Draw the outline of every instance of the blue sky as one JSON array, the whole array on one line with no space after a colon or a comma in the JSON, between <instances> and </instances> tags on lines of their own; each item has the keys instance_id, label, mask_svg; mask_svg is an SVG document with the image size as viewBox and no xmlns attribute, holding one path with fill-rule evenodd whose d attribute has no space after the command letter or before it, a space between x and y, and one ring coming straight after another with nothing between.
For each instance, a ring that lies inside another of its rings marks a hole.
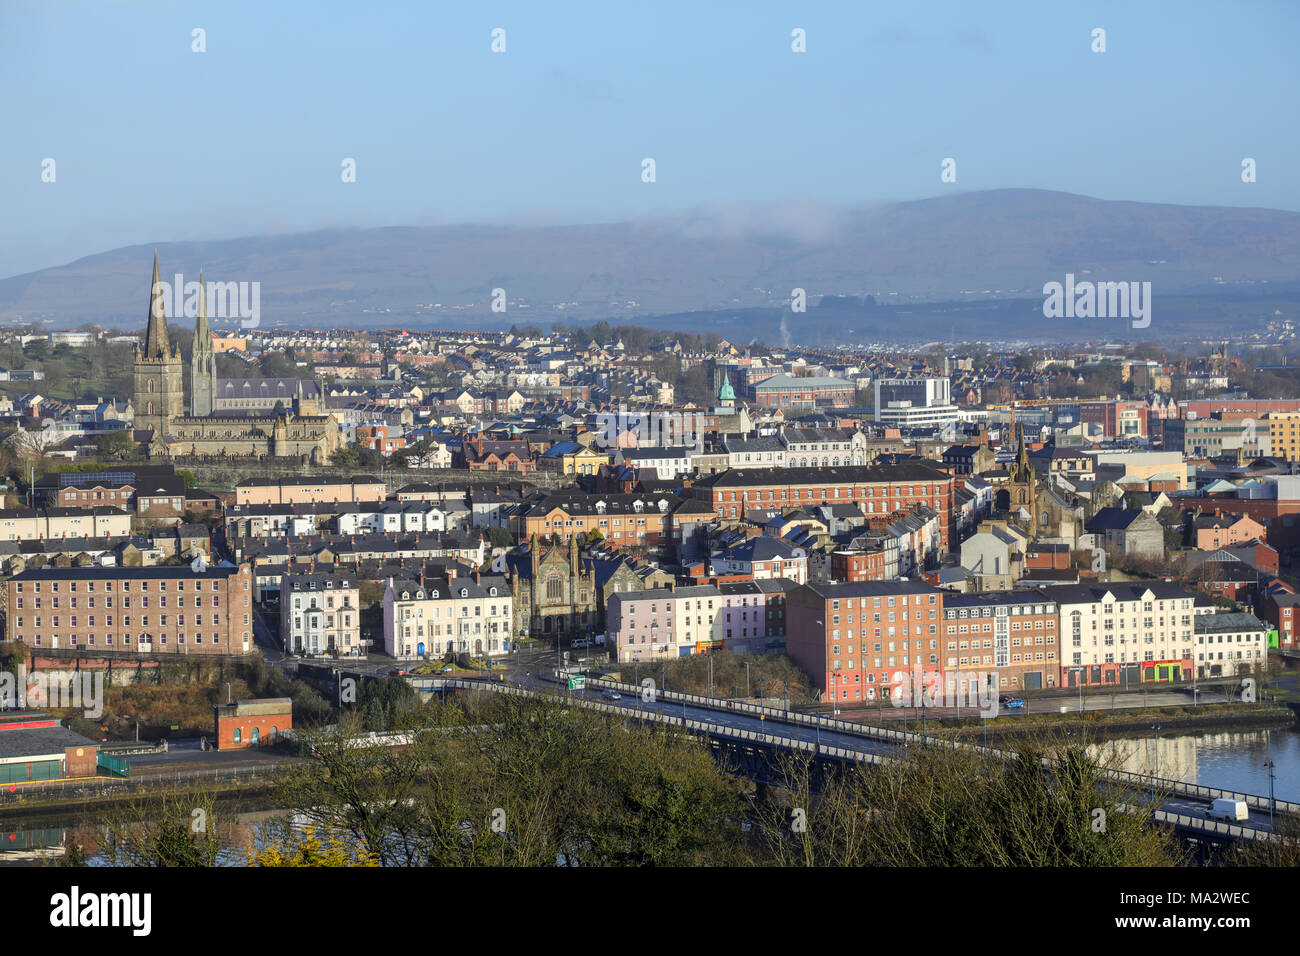
<instances>
[{"instance_id":1,"label":"blue sky","mask_svg":"<svg viewBox=\"0 0 1300 956\"><path fill-rule=\"evenodd\" d=\"M1031 186L1115 199L1300 209L1299 4L1288 2L954 3L715 2L337 3L3 0L0 11L0 277L131 244L276 233L341 226L604 221L675 214L710 203L856 203L924 198L948 191ZM1242 184L1239 164L1248 155L1258 162L1258 182ZM957 183L939 182L944 157L957 159ZM791 29L806 30L807 53L791 53ZM340 182L344 157L357 160L357 182ZM657 182L640 181L644 156L657 161ZM191 52L191 30L205 29L207 53ZM491 52L491 30L506 29L506 53ZM1107 52L1090 51L1094 27L1106 29ZM55 159L56 182L41 182L42 160Z\"/></svg>"}]
</instances>

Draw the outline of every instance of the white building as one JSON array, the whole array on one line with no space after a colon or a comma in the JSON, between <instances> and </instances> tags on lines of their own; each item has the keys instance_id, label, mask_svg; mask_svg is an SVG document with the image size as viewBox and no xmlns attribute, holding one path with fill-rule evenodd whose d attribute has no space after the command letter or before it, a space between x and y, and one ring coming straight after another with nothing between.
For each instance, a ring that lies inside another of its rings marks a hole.
<instances>
[{"instance_id":1,"label":"white building","mask_svg":"<svg viewBox=\"0 0 1300 956\"><path fill-rule=\"evenodd\" d=\"M1056 601L1059 607L1062 674L1062 686L1075 686L1076 676L1071 673L1071 667L1100 667L1101 682L1085 677L1087 683L1107 683L1106 675L1119 673L1109 665L1139 664L1166 665L1171 677L1173 668L1184 678L1194 656L1194 595L1171 583L1160 581L1056 586L1040 589L1046 598Z\"/></svg>"},{"instance_id":2,"label":"white building","mask_svg":"<svg viewBox=\"0 0 1300 956\"><path fill-rule=\"evenodd\" d=\"M1248 613L1218 611L1194 616L1194 627L1196 638L1196 675L1203 678L1224 676L1229 677L1256 672L1266 660L1268 625Z\"/></svg>"},{"instance_id":3,"label":"white building","mask_svg":"<svg viewBox=\"0 0 1300 956\"><path fill-rule=\"evenodd\" d=\"M441 658L446 653L466 653L476 657L505 655L510 651L513 614L512 592L506 578L499 576L471 577L408 579L389 579L385 587L384 604L384 640L387 653L401 660Z\"/></svg>"},{"instance_id":4,"label":"white building","mask_svg":"<svg viewBox=\"0 0 1300 956\"><path fill-rule=\"evenodd\" d=\"M360 611L358 582L355 576L320 574L284 574L280 581L280 632L286 651L307 656L354 657L365 654L360 638Z\"/></svg>"},{"instance_id":5,"label":"white building","mask_svg":"<svg viewBox=\"0 0 1300 956\"><path fill-rule=\"evenodd\" d=\"M949 378L945 377L918 377L877 379L874 386L875 420L880 423L902 428L938 428L947 423L961 419L960 410L951 403Z\"/></svg>"}]
</instances>

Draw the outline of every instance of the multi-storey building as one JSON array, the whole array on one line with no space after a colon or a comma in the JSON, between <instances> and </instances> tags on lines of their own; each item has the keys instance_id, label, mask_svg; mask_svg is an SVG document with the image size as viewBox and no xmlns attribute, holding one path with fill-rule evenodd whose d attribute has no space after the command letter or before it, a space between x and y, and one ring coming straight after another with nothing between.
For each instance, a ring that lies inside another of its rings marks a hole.
<instances>
[{"instance_id":1,"label":"multi-storey building","mask_svg":"<svg viewBox=\"0 0 1300 956\"><path fill-rule=\"evenodd\" d=\"M776 374L752 385L750 390L756 405L764 407L817 406L849 407L855 403L856 385L848 380L822 376L794 376L786 374Z\"/></svg>"},{"instance_id":2,"label":"multi-storey building","mask_svg":"<svg viewBox=\"0 0 1300 956\"><path fill-rule=\"evenodd\" d=\"M387 579L384 598L384 641L387 654L402 660L435 658L450 653L466 653L476 657L506 655L512 647L513 605L509 584L504 577L475 575L471 577L408 579Z\"/></svg>"},{"instance_id":3,"label":"multi-storey building","mask_svg":"<svg viewBox=\"0 0 1300 956\"><path fill-rule=\"evenodd\" d=\"M252 651L251 601L252 581L249 565L235 566L48 568L20 572L7 582L6 638L38 648L69 648L131 652L155 656L213 655L242 655Z\"/></svg>"},{"instance_id":4,"label":"multi-storey building","mask_svg":"<svg viewBox=\"0 0 1300 956\"><path fill-rule=\"evenodd\" d=\"M1051 586L1039 589L1044 599L1056 602L1060 612L1061 686L1136 685L1147 682L1180 680L1190 676L1194 651L1193 610L1195 596L1174 584L1158 580L1123 583Z\"/></svg>"},{"instance_id":5,"label":"multi-storey building","mask_svg":"<svg viewBox=\"0 0 1300 956\"><path fill-rule=\"evenodd\" d=\"M670 539L672 528L672 513L682 501L674 494L590 494L579 492L558 492L533 499L518 506L510 515L509 528L518 540L530 540L534 535L544 540L556 535L566 542L573 535L599 531L605 547L614 548L637 545L656 546Z\"/></svg>"},{"instance_id":6,"label":"multi-storey building","mask_svg":"<svg viewBox=\"0 0 1300 956\"><path fill-rule=\"evenodd\" d=\"M358 584L355 575L311 574L283 574L280 586L280 634L288 652L310 656L355 657L363 653L360 637L360 609Z\"/></svg>"},{"instance_id":7,"label":"multi-storey building","mask_svg":"<svg viewBox=\"0 0 1300 956\"><path fill-rule=\"evenodd\" d=\"M802 585L787 594L787 654L810 676L812 684L826 698L850 703L889 697L899 671L911 677L919 672L924 682L943 680L942 625L946 593L923 582L898 581Z\"/></svg>"},{"instance_id":8,"label":"multi-storey building","mask_svg":"<svg viewBox=\"0 0 1300 956\"><path fill-rule=\"evenodd\" d=\"M875 397L875 420L880 423L903 428L934 428L956 420L960 417L960 410L951 402L950 379L941 377L891 378L877 379L874 385Z\"/></svg>"},{"instance_id":9,"label":"multi-storey building","mask_svg":"<svg viewBox=\"0 0 1300 956\"><path fill-rule=\"evenodd\" d=\"M739 653L762 653L770 649L784 646L786 634L786 595L798 585L787 579L769 580L718 584L722 603L722 635L727 650Z\"/></svg>"},{"instance_id":10,"label":"multi-storey building","mask_svg":"<svg viewBox=\"0 0 1300 956\"><path fill-rule=\"evenodd\" d=\"M857 504L866 515L888 515L910 511L915 504L930 507L939 513L941 547L946 548L951 537L954 478L931 462L912 461L894 464L832 468L787 468L731 470L696 481L685 493L690 497L709 503L721 518L740 518L751 510L808 507L827 504Z\"/></svg>"},{"instance_id":11,"label":"multi-storey building","mask_svg":"<svg viewBox=\"0 0 1300 956\"><path fill-rule=\"evenodd\" d=\"M973 684L975 691L992 686L998 690L1051 688L1058 686L1060 669L1057 605L1037 591L1009 590L967 594L951 593L944 596L944 665L949 672L957 671L956 686L967 697Z\"/></svg>"},{"instance_id":12,"label":"multi-storey building","mask_svg":"<svg viewBox=\"0 0 1300 956\"><path fill-rule=\"evenodd\" d=\"M854 465L866 465L868 460L866 435L859 430L844 428L785 428L779 436L786 449L786 464L790 467L834 467Z\"/></svg>"},{"instance_id":13,"label":"multi-storey building","mask_svg":"<svg viewBox=\"0 0 1300 956\"><path fill-rule=\"evenodd\" d=\"M0 541L32 541L73 538L114 538L128 536L131 532L131 515L109 505L91 508L51 508L41 511L21 507L0 510Z\"/></svg>"},{"instance_id":14,"label":"multi-storey building","mask_svg":"<svg viewBox=\"0 0 1300 956\"><path fill-rule=\"evenodd\" d=\"M1134 400L1132 401L1111 401L1085 402L1080 404L1079 409L1080 422L1084 424L1095 424L1101 426L1104 438L1125 438L1146 437L1148 433L1147 405L1145 401Z\"/></svg>"},{"instance_id":15,"label":"multi-storey building","mask_svg":"<svg viewBox=\"0 0 1300 956\"><path fill-rule=\"evenodd\" d=\"M1195 615L1194 626L1196 637L1196 675L1203 678L1228 677L1256 673L1267 658L1267 625L1250 613L1221 611Z\"/></svg>"},{"instance_id":16,"label":"multi-storey building","mask_svg":"<svg viewBox=\"0 0 1300 956\"><path fill-rule=\"evenodd\" d=\"M236 504L286 504L316 502L342 502L383 501L387 494L385 482L371 476L361 475L348 478L319 477L308 480L286 479L251 479L236 486Z\"/></svg>"},{"instance_id":17,"label":"multi-storey building","mask_svg":"<svg viewBox=\"0 0 1300 956\"><path fill-rule=\"evenodd\" d=\"M751 538L712 557L709 562L718 576L746 575L753 580L786 578L797 584L806 583L808 575L808 556L806 551L779 538L764 535Z\"/></svg>"},{"instance_id":18,"label":"multi-storey building","mask_svg":"<svg viewBox=\"0 0 1300 956\"><path fill-rule=\"evenodd\" d=\"M649 662L706 652L725 647L721 613L724 605L720 589L711 585L651 589L638 592L622 592L610 595L608 602L606 640L618 662Z\"/></svg>"}]
</instances>

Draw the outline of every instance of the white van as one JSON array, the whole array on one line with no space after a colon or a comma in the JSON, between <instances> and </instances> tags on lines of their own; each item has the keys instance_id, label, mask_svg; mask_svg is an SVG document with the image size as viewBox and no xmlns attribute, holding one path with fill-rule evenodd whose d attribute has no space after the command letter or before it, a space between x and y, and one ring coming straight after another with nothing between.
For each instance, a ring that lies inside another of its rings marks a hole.
<instances>
[{"instance_id":1,"label":"white van","mask_svg":"<svg viewBox=\"0 0 1300 956\"><path fill-rule=\"evenodd\" d=\"M1249 816L1248 808L1245 801L1224 798L1214 800L1211 806L1206 812L1207 817L1232 822L1246 821Z\"/></svg>"}]
</instances>

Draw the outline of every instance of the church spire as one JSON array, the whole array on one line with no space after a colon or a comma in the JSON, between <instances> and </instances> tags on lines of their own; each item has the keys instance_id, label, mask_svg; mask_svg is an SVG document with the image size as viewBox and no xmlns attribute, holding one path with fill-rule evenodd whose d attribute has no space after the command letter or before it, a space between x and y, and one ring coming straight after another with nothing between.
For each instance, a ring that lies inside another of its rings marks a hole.
<instances>
[{"instance_id":1,"label":"church spire","mask_svg":"<svg viewBox=\"0 0 1300 956\"><path fill-rule=\"evenodd\" d=\"M157 253L155 249L148 322L143 354L145 358L167 358L171 356L171 349L169 341L160 278Z\"/></svg>"},{"instance_id":2,"label":"church spire","mask_svg":"<svg viewBox=\"0 0 1300 956\"><path fill-rule=\"evenodd\" d=\"M194 347L196 351L208 352L211 345L211 337L206 308L206 294L203 273L201 269L199 284L199 311L196 323Z\"/></svg>"}]
</instances>

